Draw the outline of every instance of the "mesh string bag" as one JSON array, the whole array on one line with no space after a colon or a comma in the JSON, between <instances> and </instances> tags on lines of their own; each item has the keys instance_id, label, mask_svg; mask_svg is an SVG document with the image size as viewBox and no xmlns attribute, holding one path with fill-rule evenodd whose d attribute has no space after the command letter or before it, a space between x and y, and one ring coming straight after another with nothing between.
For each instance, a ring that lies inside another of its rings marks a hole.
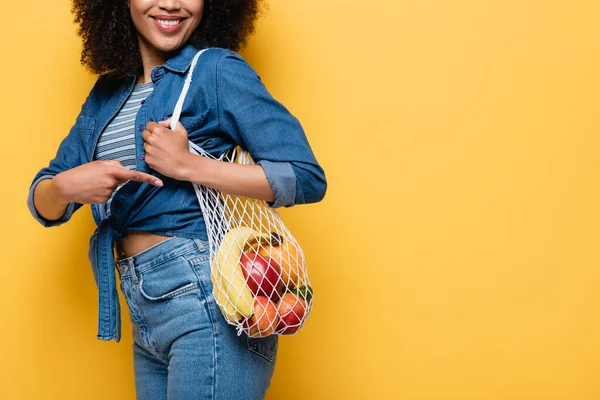
<instances>
[{"instance_id":1,"label":"mesh string bag","mask_svg":"<svg viewBox=\"0 0 600 400\"><path fill-rule=\"evenodd\" d=\"M266 201L222 192L213 188L193 183L194 188L204 217L209 242L211 277L214 297L226 321L237 328L238 335L244 333L251 337L264 337L272 334L292 335L299 331L310 314L313 300L313 291L308 276L303 252L297 241L284 224L279 214ZM255 164L250 154L239 146L234 147L219 157L215 157L189 141L189 149L194 154L222 161L247 165ZM171 120L171 129L175 129L180 116L184 100L192 80L192 74L198 59L204 50L200 50L194 58Z\"/></svg>"}]
</instances>

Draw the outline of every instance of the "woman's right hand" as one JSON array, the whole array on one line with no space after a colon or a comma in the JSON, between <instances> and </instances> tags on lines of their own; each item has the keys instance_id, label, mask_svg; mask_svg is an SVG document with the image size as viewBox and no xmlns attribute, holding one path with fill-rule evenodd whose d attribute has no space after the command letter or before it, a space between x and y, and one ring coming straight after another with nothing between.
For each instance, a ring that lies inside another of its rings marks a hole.
<instances>
[{"instance_id":1,"label":"woman's right hand","mask_svg":"<svg viewBox=\"0 0 600 400\"><path fill-rule=\"evenodd\" d=\"M162 181L158 178L149 174L129 169L123 166L119 161L113 160L99 160L84 164L58 174L52 180L52 184L56 192L64 203L68 203L75 202L85 204L101 204L107 202L116 188L121 184L129 180L140 182L145 182L159 187L163 186Z\"/></svg>"}]
</instances>

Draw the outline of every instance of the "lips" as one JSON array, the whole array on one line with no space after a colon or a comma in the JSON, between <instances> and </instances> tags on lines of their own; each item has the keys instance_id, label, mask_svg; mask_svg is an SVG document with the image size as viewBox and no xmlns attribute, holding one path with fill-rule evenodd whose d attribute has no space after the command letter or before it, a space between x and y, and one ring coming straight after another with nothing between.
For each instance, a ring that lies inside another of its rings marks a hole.
<instances>
[{"instance_id":1,"label":"lips","mask_svg":"<svg viewBox=\"0 0 600 400\"><path fill-rule=\"evenodd\" d=\"M153 16L152 18L155 24L161 32L167 33L171 33L177 31L183 24L183 23L187 18L179 16L165 15L160 15L158 16Z\"/></svg>"}]
</instances>

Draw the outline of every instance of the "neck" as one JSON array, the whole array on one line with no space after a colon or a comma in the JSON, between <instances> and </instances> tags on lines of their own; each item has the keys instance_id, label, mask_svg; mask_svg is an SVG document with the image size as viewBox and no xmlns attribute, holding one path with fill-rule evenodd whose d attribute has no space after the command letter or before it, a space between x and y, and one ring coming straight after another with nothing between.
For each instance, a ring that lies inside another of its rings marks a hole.
<instances>
[{"instance_id":1,"label":"neck","mask_svg":"<svg viewBox=\"0 0 600 400\"><path fill-rule=\"evenodd\" d=\"M137 84L146 83L151 81L151 73L153 68L160 65L164 64L168 59L167 54L159 51L155 48L147 43L142 37L138 37L139 48L142 61L143 69L143 75L138 78Z\"/></svg>"}]
</instances>

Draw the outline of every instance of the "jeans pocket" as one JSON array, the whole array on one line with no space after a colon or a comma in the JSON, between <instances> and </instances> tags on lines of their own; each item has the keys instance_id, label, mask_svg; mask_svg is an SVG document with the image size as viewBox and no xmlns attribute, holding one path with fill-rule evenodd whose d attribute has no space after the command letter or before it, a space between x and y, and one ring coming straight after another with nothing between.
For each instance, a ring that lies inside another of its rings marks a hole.
<instances>
[{"instance_id":1,"label":"jeans pocket","mask_svg":"<svg viewBox=\"0 0 600 400\"><path fill-rule=\"evenodd\" d=\"M261 357L270 362L272 362L275 360L278 348L278 335L272 334L266 337L262 338L255 338L249 337L245 334L242 335L246 338L248 350L253 353Z\"/></svg>"},{"instance_id":2,"label":"jeans pocket","mask_svg":"<svg viewBox=\"0 0 600 400\"><path fill-rule=\"evenodd\" d=\"M153 302L170 300L180 297L188 293L200 291L199 285L195 275L188 262L184 257L180 256L159 265L146 272L140 274L138 286L140 294L147 300Z\"/></svg>"}]
</instances>

